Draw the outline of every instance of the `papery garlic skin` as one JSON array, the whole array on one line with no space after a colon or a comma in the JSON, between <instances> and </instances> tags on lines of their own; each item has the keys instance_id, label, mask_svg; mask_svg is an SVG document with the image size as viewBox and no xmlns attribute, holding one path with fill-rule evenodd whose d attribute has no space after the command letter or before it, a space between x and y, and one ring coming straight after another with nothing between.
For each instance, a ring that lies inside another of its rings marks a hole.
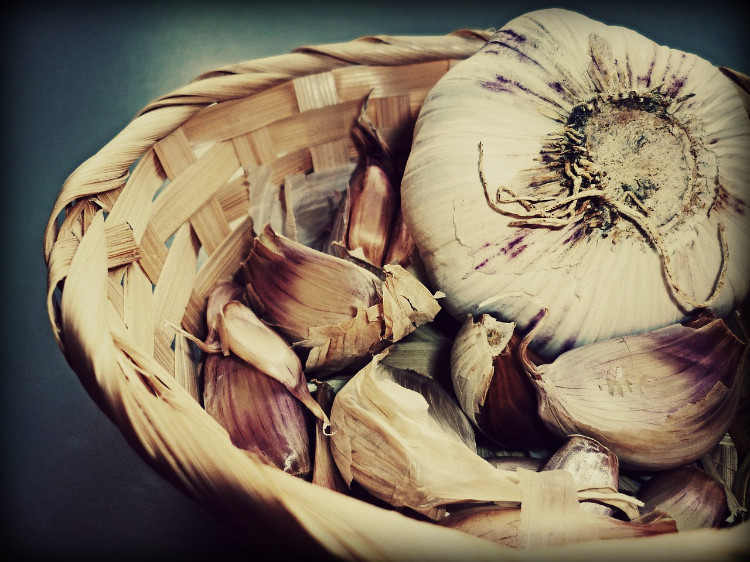
<instances>
[{"instance_id":1,"label":"papery garlic skin","mask_svg":"<svg viewBox=\"0 0 750 562\"><path fill-rule=\"evenodd\" d=\"M661 46L631 30L607 25L569 11L554 9L532 12L510 21L475 55L453 67L430 92L421 109L402 185L402 205L405 219L435 287L446 293L444 307L458 318L486 312L526 330L542 307L549 308L549 319L532 348L549 360L570 348L613 337L650 330L683 321L698 303L723 316L746 297L750 280L750 121L732 82L713 65L694 55Z\"/></svg>"},{"instance_id":2,"label":"papery garlic skin","mask_svg":"<svg viewBox=\"0 0 750 562\"><path fill-rule=\"evenodd\" d=\"M712 449L722 439L734 416L739 398L739 376L748 349L727 327L722 320L717 319L697 328L678 324L650 332L602 341L565 352L552 363L527 368L538 388L540 415L549 428L560 435L581 434L591 437L613 451L618 457L622 467L653 470L670 469L693 462Z\"/></svg>"},{"instance_id":3,"label":"papery garlic skin","mask_svg":"<svg viewBox=\"0 0 750 562\"><path fill-rule=\"evenodd\" d=\"M210 354L206 357L203 369L204 381L204 402L206 411L226 429L234 445L257 455L262 459L284 471L297 476L307 476L312 469L308 423L303 404L280 383L238 357Z\"/></svg>"}]
</instances>

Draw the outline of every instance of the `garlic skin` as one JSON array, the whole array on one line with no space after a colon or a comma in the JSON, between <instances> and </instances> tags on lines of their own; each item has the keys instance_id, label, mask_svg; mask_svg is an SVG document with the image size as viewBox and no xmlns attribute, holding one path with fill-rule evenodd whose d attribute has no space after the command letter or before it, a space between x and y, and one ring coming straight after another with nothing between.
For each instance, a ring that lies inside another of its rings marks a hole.
<instances>
[{"instance_id":1,"label":"garlic skin","mask_svg":"<svg viewBox=\"0 0 750 562\"><path fill-rule=\"evenodd\" d=\"M421 109L402 185L402 211L433 284L447 295L443 306L456 318L487 313L527 331L541 307L549 310L549 319L532 348L549 361L565 350L593 342L664 327L685 320L695 308L707 308L722 317L747 296L750 279L750 121L732 81L710 63L694 55L661 46L631 30L601 23L571 11L551 9L528 13L505 24L477 54L455 65L431 90Z\"/></svg>"},{"instance_id":2,"label":"garlic skin","mask_svg":"<svg viewBox=\"0 0 750 562\"><path fill-rule=\"evenodd\" d=\"M691 465L656 473L642 485L636 494L637 498L644 502L641 512L645 514L655 511L665 513L675 520L679 531L709 527L721 527L729 515L729 511L726 493L722 484L697 467Z\"/></svg>"},{"instance_id":3,"label":"garlic skin","mask_svg":"<svg viewBox=\"0 0 750 562\"><path fill-rule=\"evenodd\" d=\"M433 379L417 373L386 366L377 355L337 393L331 412L331 447L334 459L346 483L355 481L371 494L395 507L406 507L437 520L443 515L446 505L491 502L512 506L521 502L522 494L519 482L521 468L511 471L496 468L476 453L472 427L453 397ZM630 516L635 516L634 505L639 505L633 498L609 489L583 489L576 492L575 485L571 500L595 499L621 508Z\"/></svg>"},{"instance_id":4,"label":"garlic skin","mask_svg":"<svg viewBox=\"0 0 750 562\"><path fill-rule=\"evenodd\" d=\"M591 437L613 451L618 457L622 467L651 470L663 470L691 463L713 449L725 434L734 416L739 398L738 383L747 348L728 328L722 319L715 319L698 327L678 324L650 332L602 341L565 352L552 363L537 366L527 361L526 369L538 387L540 415L549 428L560 435L581 434ZM521 345L526 345L534 336L533 329Z\"/></svg>"},{"instance_id":5,"label":"garlic skin","mask_svg":"<svg viewBox=\"0 0 750 562\"><path fill-rule=\"evenodd\" d=\"M204 384L204 403L206 411L226 429L235 445L257 455L265 461L295 476L306 477L312 469L308 427L304 406L279 382L237 357L212 354L206 357L203 368Z\"/></svg>"},{"instance_id":6,"label":"garlic skin","mask_svg":"<svg viewBox=\"0 0 750 562\"><path fill-rule=\"evenodd\" d=\"M440 309L437 299L420 281L398 264L390 264L372 271L354 263L305 246L277 234L267 225L255 240L250 254L243 267L250 304L264 322L281 332L291 344L309 351L305 360L305 372L333 372L348 367L357 368L368 361L370 357L412 332L419 326L433 320Z\"/></svg>"}]
</instances>

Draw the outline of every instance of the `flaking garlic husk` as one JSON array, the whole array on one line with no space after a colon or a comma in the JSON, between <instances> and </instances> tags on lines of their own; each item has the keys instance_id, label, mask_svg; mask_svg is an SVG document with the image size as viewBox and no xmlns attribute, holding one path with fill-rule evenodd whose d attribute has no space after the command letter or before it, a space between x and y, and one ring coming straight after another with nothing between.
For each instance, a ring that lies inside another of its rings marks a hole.
<instances>
[{"instance_id":1,"label":"flaking garlic husk","mask_svg":"<svg viewBox=\"0 0 750 562\"><path fill-rule=\"evenodd\" d=\"M570 516L565 533L550 534L550 539L541 544L528 543L522 533L522 508L508 508L488 505L469 508L451 513L439 522L440 525L451 528L516 549L563 545L577 542L645 537L677 532L676 523L668 516L656 512L628 521L624 521L601 514L582 511L574 518Z\"/></svg>"},{"instance_id":2,"label":"flaking garlic husk","mask_svg":"<svg viewBox=\"0 0 750 562\"><path fill-rule=\"evenodd\" d=\"M555 446L560 443L547 429L538 414L538 402L534 385L525 374L519 355L520 338L515 332L515 324L499 321L490 315L484 314L476 318L469 315L462 324L453 342L450 358L451 377L456 395L462 408L472 422L489 438L501 445L512 448L537 449Z\"/></svg>"},{"instance_id":3,"label":"flaking garlic husk","mask_svg":"<svg viewBox=\"0 0 750 562\"><path fill-rule=\"evenodd\" d=\"M606 447L592 438L581 435L571 435L563 445L557 449L545 463L541 470L550 470L561 469L570 472L579 486L608 487L619 489L619 461L616 455ZM614 509L609 506L592 502L581 502L580 509L594 513L610 516L614 514Z\"/></svg>"},{"instance_id":4,"label":"flaking garlic husk","mask_svg":"<svg viewBox=\"0 0 750 562\"><path fill-rule=\"evenodd\" d=\"M312 469L310 439L306 410L300 401L290 393L286 387L253 366L233 355L210 354L206 357L203 368L204 386L203 398L206 411L225 428L236 446L255 454L264 461L296 476L306 477Z\"/></svg>"},{"instance_id":5,"label":"flaking garlic husk","mask_svg":"<svg viewBox=\"0 0 750 562\"><path fill-rule=\"evenodd\" d=\"M400 185L403 174L403 164L391 150L367 115L367 97L361 107L360 114L352 132L359 151L359 161L353 173L332 225L331 240L328 252L342 258L351 257L362 260L376 267L394 263L406 267L410 265L415 246L403 220L400 205Z\"/></svg>"},{"instance_id":6,"label":"flaking garlic husk","mask_svg":"<svg viewBox=\"0 0 750 562\"><path fill-rule=\"evenodd\" d=\"M720 527L724 525L729 514L726 492L723 485L696 466L690 465L656 473L642 485L636 494L637 498L644 502L641 512L645 514L656 511L665 513L675 520L679 531L709 527Z\"/></svg>"},{"instance_id":7,"label":"flaking garlic husk","mask_svg":"<svg viewBox=\"0 0 750 562\"><path fill-rule=\"evenodd\" d=\"M576 348L562 354L552 363L536 365L526 358L524 367L538 388L540 416L551 430L561 435L582 434L595 439L618 455L621 467L632 469L661 470L689 464L708 452L722 439L734 416L739 396L737 383L746 355L746 346L728 328L723 320L702 317L689 324L676 324L654 331L616 338ZM522 341L522 357L534 334L536 327Z\"/></svg>"},{"instance_id":8,"label":"flaking garlic husk","mask_svg":"<svg viewBox=\"0 0 750 562\"><path fill-rule=\"evenodd\" d=\"M305 372L332 372L348 367L359 367L368 361L371 355L377 353L433 319L440 309L437 299L424 285L401 266L393 264L372 271L351 262L310 248L277 234L267 225L256 239L243 268L250 303L264 322L278 330L295 348L306 351Z\"/></svg>"},{"instance_id":9,"label":"flaking garlic husk","mask_svg":"<svg viewBox=\"0 0 750 562\"><path fill-rule=\"evenodd\" d=\"M522 500L518 470L504 470L496 468L477 454L473 438L473 428L453 397L436 380L414 372L394 368L384 364L377 355L338 392L331 413L331 442L334 459L347 484L355 482L375 497L395 507L406 507L430 518L439 519L444 513L447 505L494 502L511 506L518 505ZM578 489L578 498L599 500L619 507L632 517L637 517L636 500L610 489Z\"/></svg>"}]
</instances>

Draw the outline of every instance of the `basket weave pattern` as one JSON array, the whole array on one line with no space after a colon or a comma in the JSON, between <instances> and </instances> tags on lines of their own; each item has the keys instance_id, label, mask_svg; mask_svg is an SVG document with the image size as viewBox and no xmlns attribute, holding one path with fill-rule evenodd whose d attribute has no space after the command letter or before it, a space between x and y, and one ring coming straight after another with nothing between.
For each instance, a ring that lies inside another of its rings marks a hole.
<instances>
[{"instance_id":1,"label":"basket weave pattern","mask_svg":"<svg viewBox=\"0 0 750 562\"><path fill-rule=\"evenodd\" d=\"M301 48L292 53L228 66L203 75L190 84L147 105L126 128L70 175L54 204L43 244L48 268L48 312L58 344L87 391L137 451L156 470L239 535L256 545L265 537L270 547L282 540L284 548L358 559L451 559L453 553L471 549L474 559L520 558L524 556L459 533L403 517L314 485L255 462L231 444L227 434L199 405L199 360L177 326L199 337L205 336L205 300L215 284L234 275L248 254L255 233L248 209L254 169L268 168L273 183L280 186L289 174L325 170L354 161L357 156L350 134L364 98L369 94L368 115L389 144L408 149L414 122L427 92L454 62L474 54L491 35L489 31L463 30L441 37L365 37L346 43Z\"/></svg>"}]
</instances>

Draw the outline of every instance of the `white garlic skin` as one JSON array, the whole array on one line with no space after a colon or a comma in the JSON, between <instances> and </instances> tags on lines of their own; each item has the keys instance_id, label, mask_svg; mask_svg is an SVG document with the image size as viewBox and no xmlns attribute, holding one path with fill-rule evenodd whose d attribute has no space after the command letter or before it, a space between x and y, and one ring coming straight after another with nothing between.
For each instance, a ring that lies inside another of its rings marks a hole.
<instances>
[{"instance_id":1,"label":"white garlic skin","mask_svg":"<svg viewBox=\"0 0 750 562\"><path fill-rule=\"evenodd\" d=\"M541 308L549 308L549 319L532 348L550 361L564 350L609 338L651 330L684 321L692 311L665 281L664 266L656 248L632 223L611 211L618 231L590 228L580 221L558 228L510 225L517 217L499 212L487 203L498 187L512 187L520 197L562 192L566 174L559 165L544 172L544 141L562 133L574 107L598 96L644 95L658 87L673 95L674 131L686 130L698 156L695 166L696 205L674 197L674 221L654 226L679 287L697 299L708 299L715 288L719 295L708 307L718 316L725 315L747 296L750 279L750 121L731 81L709 62L691 54L661 46L629 29L605 25L575 13L556 9L532 12L508 22L479 53L455 65L430 92L421 109L402 185L403 213L434 285L447 295L442 304L457 319L489 312L501 320L516 322L521 332L528 328ZM627 182L610 149L607 162L598 164L612 190ZM725 259L718 235L719 223L724 223L729 262L721 288L715 285ZM670 215L665 202L653 197L642 202L665 221ZM490 192L485 194L478 173L478 144L483 143L484 173ZM662 160L679 162L678 146ZM663 181L655 165L653 175L641 179ZM650 144L651 153L658 155L658 142ZM627 172L637 176L638 165ZM590 158L597 164L594 146ZM521 205L511 209L522 214Z\"/></svg>"}]
</instances>

